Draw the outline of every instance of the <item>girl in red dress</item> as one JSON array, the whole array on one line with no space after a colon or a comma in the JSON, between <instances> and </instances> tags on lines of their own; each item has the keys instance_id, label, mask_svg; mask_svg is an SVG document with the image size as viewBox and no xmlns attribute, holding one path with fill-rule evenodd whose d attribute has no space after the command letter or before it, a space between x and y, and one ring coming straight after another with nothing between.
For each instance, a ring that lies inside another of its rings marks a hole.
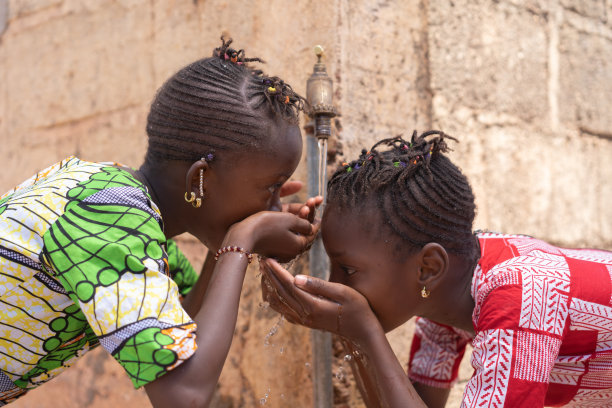
<instances>
[{"instance_id":1,"label":"girl in red dress","mask_svg":"<svg viewBox=\"0 0 612 408\"><path fill-rule=\"evenodd\" d=\"M462 407L612 406L612 252L588 249L562 249L528 236L472 232L475 207L472 189L461 171L446 156L448 135L433 130L407 140L396 138L380 141L354 161L344 164L329 181L329 199L322 223L322 237L331 261L330 282L301 275L293 277L272 259L266 262L262 290L274 308L293 322L339 334L352 355L352 366L367 407L444 407L452 384L456 380L459 363L468 342L474 347L471 362L475 370L466 387ZM407 376L384 335L414 316L418 316Z\"/></svg>"}]
</instances>

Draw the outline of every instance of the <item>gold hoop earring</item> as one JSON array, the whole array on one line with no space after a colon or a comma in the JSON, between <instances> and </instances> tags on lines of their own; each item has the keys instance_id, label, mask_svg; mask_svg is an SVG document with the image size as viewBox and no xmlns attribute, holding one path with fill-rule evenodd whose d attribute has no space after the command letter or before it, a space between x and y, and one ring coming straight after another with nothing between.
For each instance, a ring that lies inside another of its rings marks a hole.
<instances>
[{"instance_id":1,"label":"gold hoop earring","mask_svg":"<svg viewBox=\"0 0 612 408\"><path fill-rule=\"evenodd\" d=\"M428 298L430 295L430 291L426 289L426 288L424 285L421 291L421 297L424 298Z\"/></svg>"},{"instance_id":2,"label":"gold hoop earring","mask_svg":"<svg viewBox=\"0 0 612 408\"><path fill-rule=\"evenodd\" d=\"M194 192L192 192L194 191L190 192L190 196L188 199L188 194L186 191L184 197L186 202L189 203L193 203L196 198L196 196Z\"/></svg>"},{"instance_id":3,"label":"gold hoop earring","mask_svg":"<svg viewBox=\"0 0 612 408\"><path fill-rule=\"evenodd\" d=\"M202 202L201 198L197 198L196 197L195 202L192 203L193 207L198 208L200 207Z\"/></svg>"}]
</instances>

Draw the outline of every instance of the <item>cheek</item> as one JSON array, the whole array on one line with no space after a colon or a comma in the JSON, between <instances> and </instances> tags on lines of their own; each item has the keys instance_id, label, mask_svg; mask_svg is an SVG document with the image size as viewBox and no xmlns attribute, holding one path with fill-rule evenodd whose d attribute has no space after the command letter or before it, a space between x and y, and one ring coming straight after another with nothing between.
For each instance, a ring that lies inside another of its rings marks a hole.
<instances>
[{"instance_id":1,"label":"cheek","mask_svg":"<svg viewBox=\"0 0 612 408\"><path fill-rule=\"evenodd\" d=\"M369 301L372 308L386 332L402 324L408 320L406 312L405 314L406 292L398 285L393 284L388 280L382 279L372 285L368 288L364 288L364 295Z\"/></svg>"}]
</instances>

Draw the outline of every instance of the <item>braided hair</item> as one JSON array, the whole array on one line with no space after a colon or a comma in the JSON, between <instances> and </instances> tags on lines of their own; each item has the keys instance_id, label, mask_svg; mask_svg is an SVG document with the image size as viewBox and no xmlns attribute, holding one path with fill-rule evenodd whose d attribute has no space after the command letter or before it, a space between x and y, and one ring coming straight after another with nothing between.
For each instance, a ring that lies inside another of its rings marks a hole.
<instances>
[{"instance_id":1,"label":"braided hair","mask_svg":"<svg viewBox=\"0 0 612 408\"><path fill-rule=\"evenodd\" d=\"M213 51L212 57L199 60L185 67L172 76L158 91L151 106L147 120L148 148L145 161L174 160L192 161L217 150L258 148L269 133L270 121L278 116L297 125L299 112L304 107L304 98L294 92L291 87L279 78L266 76L262 71L248 66L250 62L265 62L258 58L246 58L244 50L236 50L230 47L232 39L226 40L221 36L222 45Z\"/></svg>"},{"instance_id":2,"label":"braided hair","mask_svg":"<svg viewBox=\"0 0 612 408\"><path fill-rule=\"evenodd\" d=\"M472 227L476 208L471 187L467 179L461 172L443 153L449 151L446 139L457 140L440 131L428 131L418 136L415 130L410 140L404 140L400 136L379 141L369 151L363 150L358 159L343 164L332 176L328 185L328 202L346 209L358 207L367 203L374 203L382 218L383 223L404 244L400 248L420 249L429 242L437 242L449 252L466 255L470 258L477 256Z\"/></svg>"}]
</instances>

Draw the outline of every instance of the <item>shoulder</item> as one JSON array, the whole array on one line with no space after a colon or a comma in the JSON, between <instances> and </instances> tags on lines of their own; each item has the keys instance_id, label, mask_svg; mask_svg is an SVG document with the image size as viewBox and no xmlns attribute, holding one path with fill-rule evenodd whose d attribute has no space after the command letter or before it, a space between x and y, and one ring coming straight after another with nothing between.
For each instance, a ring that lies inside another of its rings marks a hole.
<instances>
[{"instance_id":1,"label":"shoulder","mask_svg":"<svg viewBox=\"0 0 612 408\"><path fill-rule=\"evenodd\" d=\"M561 337L564 330L568 313L568 305L575 291L576 282L582 280L582 275L576 270L585 268L572 266L575 261L567 256L564 250L537 239L521 236L502 236L493 241L485 241L482 260L476 272L473 293L475 302L474 320L478 330L491 329L529 329ZM610 276L607 270L600 278L601 283L610 289ZM487 252L487 244L493 253L492 257ZM610 291L607 289L605 296L610 297Z\"/></svg>"}]
</instances>

